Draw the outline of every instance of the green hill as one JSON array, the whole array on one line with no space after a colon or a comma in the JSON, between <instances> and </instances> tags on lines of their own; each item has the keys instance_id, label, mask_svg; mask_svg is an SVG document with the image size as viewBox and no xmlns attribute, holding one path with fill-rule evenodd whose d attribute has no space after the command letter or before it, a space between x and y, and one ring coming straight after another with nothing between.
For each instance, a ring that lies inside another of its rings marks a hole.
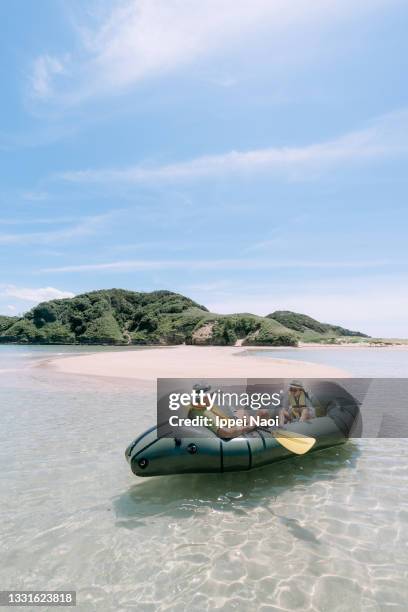
<instances>
[{"instance_id":1,"label":"green hill","mask_svg":"<svg viewBox=\"0 0 408 612\"><path fill-rule=\"evenodd\" d=\"M1 335L3 331L9 328L14 323L18 320L18 317L13 317L2 315L0 315L0 335Z\"/></svg>"},{"instance_id":2,"label":"green hill","mask_svg":"<svg viewBox=\"0 0 408 612\"><path fill-rule=\"evenodd\" d=\"M310 334L326 340L343 335L364 336L339 327L322 324L304 315L280 311L266 317L262 317L247 313L226 315L211 313L205 307L182 295L168 291L156 291L149 293L136 292L119 289L95 291L69 298L40 303L22 317L0 317L0 342L50 344L110 344L114 345L163 344L233 345L239 340L245 345L295 346L299 340L307 340Z\"/></svg>"},{"instance_id":3,"label":"green hill","mask_svg":"<svg viewBox=\"0 0 408 612\"><path fill-rule=\"evenodd\" d=\"M276 311L266 316L268 318L277 321L289 329L293 330L296 333L300 334L301 339L306 342L323 342L334 341L340 337L351 337L368 338L369 336L358 331L354 331L335 325L322 323L306 315L290 311Z\"/></svg>"}]
</instances>

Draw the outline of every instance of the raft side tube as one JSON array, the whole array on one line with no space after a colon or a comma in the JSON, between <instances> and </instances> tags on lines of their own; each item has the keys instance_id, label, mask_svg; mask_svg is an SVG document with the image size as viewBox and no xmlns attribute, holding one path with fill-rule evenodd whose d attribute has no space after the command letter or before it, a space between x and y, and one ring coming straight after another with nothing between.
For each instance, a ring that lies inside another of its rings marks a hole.
<instances>
[{"instance_id":1,"label":"raft side tube","mask_svg":"<svg viewBox=\"0 0 408 612\"><path fill-rule=\"evenodd\" d=\"M144 476L190 473L217 473L231 471L243 471L266 465L293 456L291 452L278 443L272 433L265 431L255 431L243 436L228 440L218 438L215 434L203 428L197 428L197 436L185 438L157 438L157 428L140 437L134 443L130 454L127 458L135 475ZM343 443L347 438L331 417L319 417L306 422L297 422L291 424L284 429L304 435L315 437L316 441L310 452Z\"/></svg>"}]
</instances>

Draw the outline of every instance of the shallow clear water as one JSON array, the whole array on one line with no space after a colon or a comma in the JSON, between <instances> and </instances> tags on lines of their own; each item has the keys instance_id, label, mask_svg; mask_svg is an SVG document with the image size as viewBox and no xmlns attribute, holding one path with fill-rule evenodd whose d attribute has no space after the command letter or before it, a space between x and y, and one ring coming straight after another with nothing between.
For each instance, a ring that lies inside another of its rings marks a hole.
<instances>
[{"instance_id":1,"label":"shallow clear water","mask_svg":"<svg viewBox=\"0 0 408 612\"><path fill-rule=\"evenodd\" d=\"M335 367L346 371L357 377L408 377L408 346L404 347L376 348L355 347L297 348L280 348L264 350L252 350L248 351L250 355L262 355L266 357L313 362Z\"/></svg>"},{"instance_id":2,"label":"shallow clear water","mask_svg":"<svg viewBox=\"0 0 408 612\"><path fill-rule=\"evenodd\" d=\"M3 589L77 589L80 612L103 611L263 610L366 611L405 610L408 599L408 440L361 440L249 473L177 476L140 480L131 474L123 454L128 441L154 421L155 397L153 388L139 389L132 382L61 375L44 368L28 367L41 357L60 352L85 349L0 347L0 390L2 426L0 432L0 477L2 562L0 568L0 583ZM383 353L373 348L380 361Z\"/></svg>"}]
</instances>

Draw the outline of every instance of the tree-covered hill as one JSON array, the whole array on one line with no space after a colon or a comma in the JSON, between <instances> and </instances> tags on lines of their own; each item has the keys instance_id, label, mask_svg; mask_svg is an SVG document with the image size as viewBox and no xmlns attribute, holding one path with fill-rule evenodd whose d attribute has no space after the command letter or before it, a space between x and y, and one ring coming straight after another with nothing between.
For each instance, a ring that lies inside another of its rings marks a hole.
<instances>
[{"instance_id":1,"label":"tree-covered hill","mask_svg":"<svg viewBox=\"0 0 408 612\"><path fill-rule=\"evenodd\" d=\"M335 340L339 337L354 337L367 338L368 336L358 331L354 331L335 325L322 323L311 317L303 314L290 311L276 311L266 316L268 318L277 321L286 327L301 335L302 340L311 342L315 341L319 342Z\"/></svg>"},{"instance_id":2,"label":"tree-covered hill","mask_svg":"<svg viewBox=\"0 0 408 612\"><path fill-rule=\"evenodd\" d=\"M310 330L324 338L334 335L364 335L337 327L321 324L307 316L279 312L264 318L249 313L226 315L210 313L205 307L182 295L168 291L155 291L150 293L136 292L119 289L95 291L69 298L40 303L22 317L0 317L0 342L50 344L110 344L115 345L148 344L172 344L233 345L239 340L245 345L255 345L294 346ZM299 327L300 323L294 322L293 317L301 317L309 323Z\"/></svg>"},{"instance_id":3,"label":"tree-covered hill","mask_svg":"<svg viewBox=\"0 0 408 612\"><path fill-rule=\"evenodd\" d=\"M3 331L9 328L14 323L18 320L18 317L13 317L2 315L0 315L0 335L1 335Z\"/></svg>"}]
</instances>

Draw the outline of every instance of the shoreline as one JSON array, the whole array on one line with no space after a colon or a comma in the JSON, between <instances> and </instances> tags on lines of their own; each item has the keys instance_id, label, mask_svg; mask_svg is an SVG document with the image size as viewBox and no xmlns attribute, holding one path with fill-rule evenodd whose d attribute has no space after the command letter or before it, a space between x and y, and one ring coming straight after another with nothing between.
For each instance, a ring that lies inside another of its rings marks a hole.
<instances>
[{"instance_id":1,"label":"shoreline","mask_svg":"<svg viewBox=\"0 0 408 612\"><path fill-rule=\"evenodd\" d=\"M322 349L335 349L350 348L355 349L370 348L387 349L385 350L398 349L408 349L408 343L394 343L390 344L372 343L345 343L333 344L329 343L325 344L315 343L302 343L300 342L298 346L293 348L303 349L313 348ZM291 348L293 347L275 347L281 349ZM276 348L274 347L268 347L271 349ZM259 347L262 348L267 348L265 347Z\"/></svg>"},{"instance_id":2,"label":"shoreline","mask_svg":"<svg viewBox=\"0 0 408 612\"><path fill-rule=\"evenodd\" d=\"M141 350L127 351L110 351L80 355L58 356L41 361L41 366L51 368L59 373L112 378L123 378L144 381L153 381L159 378L269 378L273 377L292 378L308 377L317 378L340 378L351 377L350 373L337 368L311 362L270 358L268 357L249 355L249 349L241 347L202 347L181 345L168 347L146 347Z\"/></svg>"},{"instance_id":3,"label":"shoreline","mask_svg":"<svg viewBox=\"0 0 408 612\"><path fill-rule=\"evenodd\" d=\"M133 344L108 344L55 343L15 342L0 342L0 346L29 347L69 347L88 348L91 352L98 348L104 347L106 349L119 350L165 349L176 348L183 346L191 346L195 348L239 349L240 348L247 350L281 350L288 349L292 350L308 348L380 348L384 349L399 348L403 348L408 349L408 340L396 340L372 342L347 342L331 343L305 342L299 341L297 346L279 345L244 345L239 341L234 345L223 346L217 345L196 344L192 345L188 344L143 344L139 345Z\"/></svg>"}]
</instances>

